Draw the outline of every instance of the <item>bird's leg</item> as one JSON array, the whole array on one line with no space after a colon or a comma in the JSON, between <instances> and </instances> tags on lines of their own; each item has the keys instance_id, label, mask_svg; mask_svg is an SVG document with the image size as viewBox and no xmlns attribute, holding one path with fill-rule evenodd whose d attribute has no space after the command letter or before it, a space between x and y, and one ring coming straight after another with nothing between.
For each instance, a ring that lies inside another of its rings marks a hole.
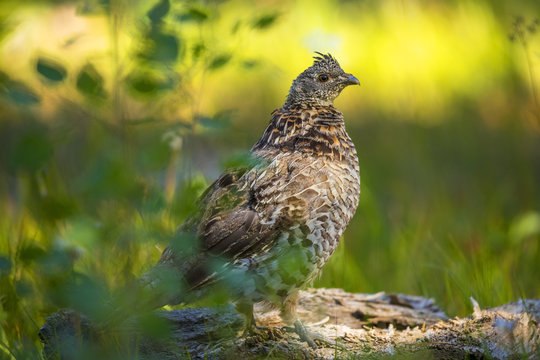
<instances>
[{"instance_id":1,"label":"bird's leg","mask_svg":"<svg viewBox=\"0 0 540 360\"><path fill-rule=\"evenodd\" d=\"M315 342L316 341L332 346L337 346L336 342L318 333L309 331L298 317L297 314L297 303L299 295L295 294L284 301L282 305L281 312L281 316L283 321L288 324L292 323L294 327L293 331L299 336L301 340L306 342L311 348L316 349L319 347Z\"/></svg>"},{"instance_id":2,"label":"bird's leg","mask_svg":"<svg viewBox=\"0 0 540 360\"><path fill-rule=\"evenodd\" d=\"M244 336L259 332L257 327L255 319L253 313L253 303L240 302L235 305L236 310L240 313L244 315L245 319L245 324L243 334Z\"/></svg>"},{"instance_id":3,"label":"bird's leg","mask_svg":"<svg viewBox=\"0 0 540 360\"><path fill-rule=\"evenodd\" d=\"M303 324L297 316L297 303L299 295L296 293L285 300L282 305L280 314L283 321L287 324L294 323L294 330L303 341L307 342L309 346L313 348L317 348L316 344L310 336L307 330Z\"/></svg>"},{"instance_id":4,"label":"bird's leg","mask_svg":"<svg viewBox=\"0 0 540 360\"><path fill-rule=\"evenodd\" d=\"M262 337L264 339L271 339L275 340L283 336L280 330L276 328L263 326L257 326L256 321L253 314L253 303L237 303L236 306L237 311L243 314L246 320L245 325L243 332L243 336L247 336L254 335Z\"/></svg>"}]
</instances>

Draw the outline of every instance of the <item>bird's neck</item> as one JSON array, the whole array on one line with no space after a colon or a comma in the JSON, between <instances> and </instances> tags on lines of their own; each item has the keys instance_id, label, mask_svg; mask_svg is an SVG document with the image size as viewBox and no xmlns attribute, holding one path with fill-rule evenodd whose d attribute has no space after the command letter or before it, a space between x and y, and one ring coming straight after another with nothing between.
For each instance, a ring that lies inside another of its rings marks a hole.
<instances>
[{"instance_id":1,"label":"bird's neck","mask_svg":"<svg viewBox=\"0 0 540 360\"><path fill-rule=\"evenodd\" d=\"M346 148L353 147L352 142L345 130L342 113L332 106L314 106L307 103L290 108L285 106L274 111L272 119L262 136L251 150L257 153L268 153L292 151L317 155L336 156Z\"/></svg>"},{"instance_id":2,"label":"bird's neck","mask_svg":"<svg viewBox=\"0 0 540 360\"><path fill-rule=\"evenodd\" d=\"M284 109L288 109L292 110L300 108L324 108L328 107L333 108L333 100L315 99L310 97L304 98L294 93L288 94L288 96L282 108Z\"/></svg>"}]
</instances>

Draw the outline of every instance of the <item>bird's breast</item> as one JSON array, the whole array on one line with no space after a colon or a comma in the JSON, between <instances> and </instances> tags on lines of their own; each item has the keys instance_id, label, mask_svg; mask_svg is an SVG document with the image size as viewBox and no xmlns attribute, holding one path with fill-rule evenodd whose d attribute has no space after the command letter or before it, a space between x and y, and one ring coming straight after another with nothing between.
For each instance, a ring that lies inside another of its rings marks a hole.
<instances>
[{"instance_id":1,"label":"bird's breast","mask_svg":"<svg viewBox=\"0 0 540 360\"><path fill-rule=\"evenodd\" d=\"M287 243L292 246L301 243L312 253L319 269L326 262L337 246L341 236L357 208L360 190L360 177L357 157L353 147L346 157L339 159L334 157L299 154L279 154L272 161L259 175L252 184L255 194L259 199L257 205L263 215L264 220L269 225L279 222L281 224L286 223L288 226L280 231L287 234Z\"/></svg>"}]
</instances>

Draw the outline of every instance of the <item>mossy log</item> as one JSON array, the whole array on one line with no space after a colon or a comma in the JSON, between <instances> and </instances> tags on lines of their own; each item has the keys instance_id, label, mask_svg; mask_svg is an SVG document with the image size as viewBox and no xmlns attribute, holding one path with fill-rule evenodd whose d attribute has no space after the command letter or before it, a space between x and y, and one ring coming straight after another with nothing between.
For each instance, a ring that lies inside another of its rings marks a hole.
<instances>
[{"instance_id":1,"label":"mossy log","mask_svg":"<svg viewBox=\"0 0 540 360\"><path fill-rule=\"evenodd\" d=\"M352 294L339 289L310 289L301 293L298 310L300 317L310 330L332 340L313 349L299 339L297 335L282 325L276 312L256 309L257 324L265 326L258 335L242 336L243 317L230 306L199 308L154 312L152 317L142 317L128 321L123 329L117 329L115 334L99 332L88 318L71 310L62 310L48 317L40 332L46 358L77 359L85 358L160 359L252 359L270 358L297 359L374 359L395 357L441 359L540 359L540 332L538 328L540 317L540 300L521 300L495 308L481 310L473 298L474 312L470 317L449 319L434 303L433 299L397 294Z\"/></svg>"}]
</instances>

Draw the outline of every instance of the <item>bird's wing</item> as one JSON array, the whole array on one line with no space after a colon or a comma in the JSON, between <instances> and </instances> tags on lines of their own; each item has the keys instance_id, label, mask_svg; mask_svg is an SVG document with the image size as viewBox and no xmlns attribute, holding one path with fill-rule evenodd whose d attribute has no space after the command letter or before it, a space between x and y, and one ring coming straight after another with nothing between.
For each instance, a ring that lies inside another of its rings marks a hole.
<instances>
[{"instance_id":1,"label":"bird's wing","mask_svg":"<svg viewBox=\"0 0 540 360\"><path fill-rule=\"evenodd\" d=\"M196 245L191 256L186 256L176 253L173 246L169 246L163 253L160 263L173 263L180 268L183 275L191 289L196 289L214 280L216 275L211 268L211 262L216 259L230 263L247 258L269 247L277 237L279 229L284 226L285 218L277 216L272 222L264 221L261 214L255 210L258 201L267 201L262 198L259 190L250 187L249 179L259 175L258 170L239 169L226 171L204 192L200 199L197 213L183 224L179 230L180 235L190 234ZM264 188L265 176L257 182L260 188ZM276 181L269 176L266 181L270 183Z\"/></svg>"},{"instance_id":2,"label":"bird's wing","mask_svg":"<svg viewBox=\"0 0 540 360\"><path fill-rule=\"evenodd\" d=\"M213 188L204 200L204 213L199 221L198 235L202 243L202 250L213 255L222 256L232 260L248 256L262 245L260 241L269 240L269 235L273 234L274 227L266 226L262 223L260 215L255 209L258 200L255 195L256 191L249 186L248 175L236 173L231 176L231 172L225 172L214 184Z\"/></svg>"}]
</instances>

